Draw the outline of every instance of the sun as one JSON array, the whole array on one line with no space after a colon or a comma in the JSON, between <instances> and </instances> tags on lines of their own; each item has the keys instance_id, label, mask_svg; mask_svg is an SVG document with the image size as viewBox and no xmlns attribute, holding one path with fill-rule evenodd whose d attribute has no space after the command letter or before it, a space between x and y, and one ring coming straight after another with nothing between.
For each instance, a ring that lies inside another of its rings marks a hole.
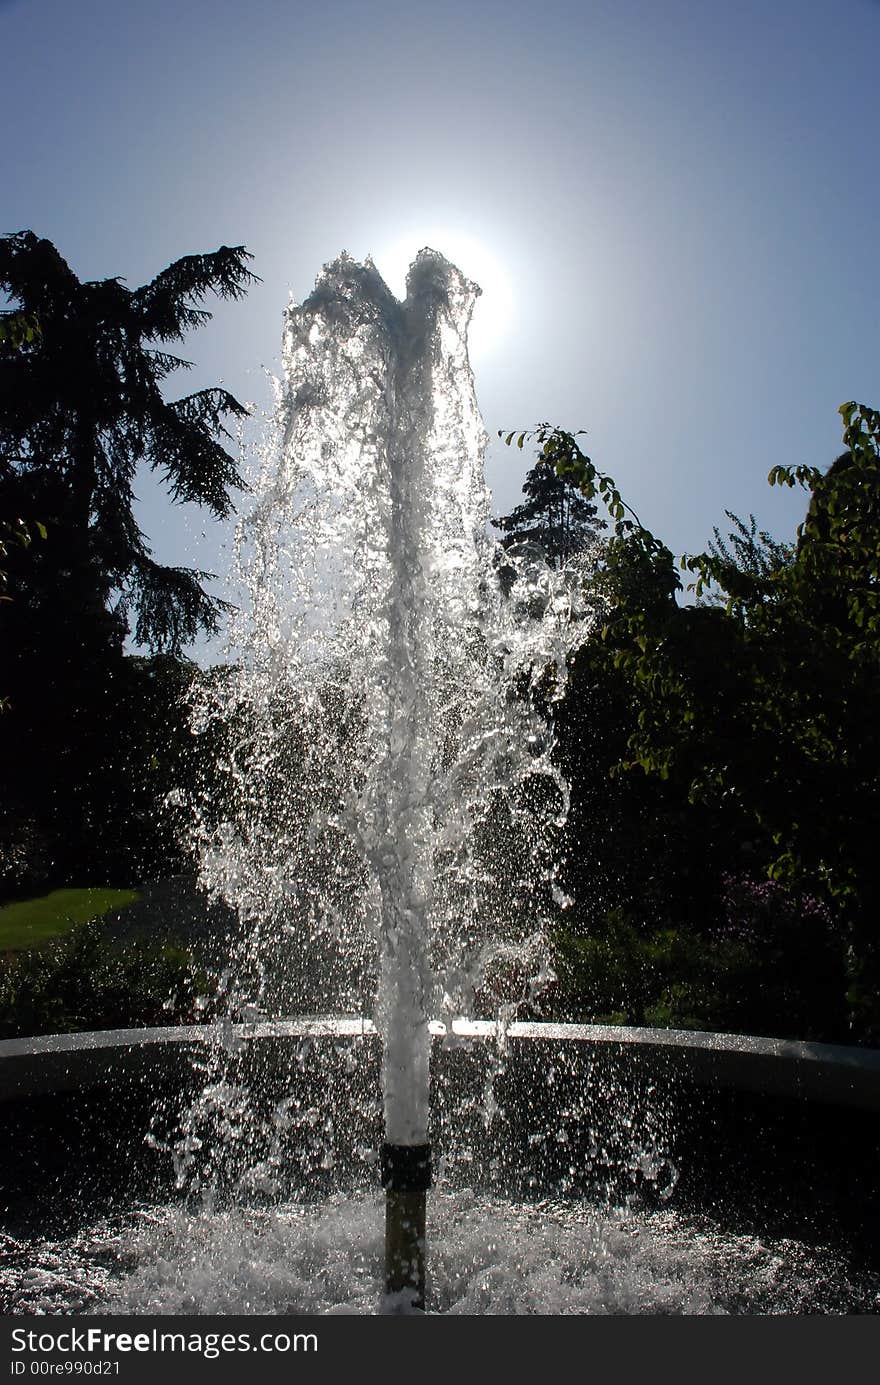
<instances>
[{"instance_id":1,"label":"sun","mask_svg":"<svg viewBox=\"0 0 880 1385\"><path fill-rule=\"evenodd\" d=\"M501 261L485 244L473 235L435 226L418 227L378 247L371 253L374 262L391 290L399 297L404 297L406 274L419 250L426 246L441 253L469 279L478 284L482 292L475 306L469 336L469 350L472 358L480 358L498 349L508 335L512 324L514 300L510 279Z\"/></svg>"}]
</instances>

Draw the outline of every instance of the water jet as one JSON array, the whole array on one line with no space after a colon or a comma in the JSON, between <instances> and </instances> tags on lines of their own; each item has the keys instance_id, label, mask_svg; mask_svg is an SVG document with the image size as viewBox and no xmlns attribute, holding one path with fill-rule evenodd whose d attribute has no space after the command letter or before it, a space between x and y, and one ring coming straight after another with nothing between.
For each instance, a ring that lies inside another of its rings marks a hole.
<instances>
[{"instance_id":1,"label":"water jet","mask_svg":"<svg viewBox=\"0 0 880 1385\"><path fill-rule=\"evenodd\" d=\"M260 938L283 929L316 955L368 957L376 992L342 999L373 1008L381 1044L384 1134L381 1175L387 1194L387 1284L394 1293L409 1287L423 1300L425 1199L429 1178L430 1024L466 1016L494 961L515 957L519 984L506 999L510 1019L520 998L535 1000L548 977L542 936L555 887L553 841L565 819L567 789L551 756L552 738L534 690L540 680L553 698L564 684L566 655L592 624L579 573L553 571L531 551L507 553L504 584L498 581L483 471L485 440L467 354L467 328L479 290L435 251L424 249L412 264L403 302L393 297L370 261L360 265L344 255L325 268L311 297L287 310L275 427L256 486L256 504L241 528L242 579L248 597L232 638L243 655L220 703L195 708L197 726L237 714L249 723L248 742L229 757L234 816L194 815L205 883L251 926L230 971L229 1015L277 1013L279 1000ZM298 765L286 783L278 773L292 713L309 729L297 746ZM197 1133L186 1130L178 1156L184 1181Z\"/></svg>"}]
</instances>

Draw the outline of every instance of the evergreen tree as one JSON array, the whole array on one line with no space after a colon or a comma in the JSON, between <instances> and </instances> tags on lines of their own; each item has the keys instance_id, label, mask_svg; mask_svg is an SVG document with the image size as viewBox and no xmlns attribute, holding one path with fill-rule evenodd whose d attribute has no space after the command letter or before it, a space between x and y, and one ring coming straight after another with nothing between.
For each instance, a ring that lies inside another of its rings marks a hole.
<instances>
[{"instance_id":1,"label":"evergreen tree","mask_svg":"<svg viewBox=\"0 0 880 1385\"><path fill-rule=\"evenodd\" d=\"M598 517L595 504L585 498L576 484L558 474L552 466L540 462L527 473L522 489L526 499L507 515L492 519L492 523L502 533L501 544L506 547L525 542L540 545L552 567L560 566L574 554L590 548L605 525Z\"/></svg>"},{"instance_id":2,"label":"evergreen tree","mask_svg":"<svg viewBox=\"0 0 880 1385\"><path fill-rule=\"evenodd\" d=\"M243 416L245 409L226 389L204 389L173 402L163 398L162 382L174 371L190 364L154 344L175 342L211 317L199 304L209 291L226 298L240 298L254 278L245 265L249 255L240 247L179 259L142 288L131 290L118 278L80 283L52 243L27 231L0 238L0 286L12 301L7 323L33 322L34 332L0 335L0 524L38 521L48 529L46 543L21 550L21 562L10 563L9 594L15 600L33 586L76 584L102 607L113 606L121 633L133 614L137 642L155 649L175 650L217 624L220 603L203 590L199 573L157 564L133 516L133 482L140 462L159 472L173 500L197 502L221 519L232 511L231 492L243 484L223 441L229 437L223 418Z\"/></svg>"},{"instance_id":3,"label":"evergreen tree","mask_svg":"<svg viewBox=\"0 0 880 1385\"><path fill-rule=\"evenodd\" d=\"M131 625L138 644L174 655L200 631L214 631L224 604L203 590L204 573L157 564L133 514L135 474L141 463L159 473L173 501L195 501L219 519L231 514L233 492L243 485L226 443L225 419L243 416L245 407L224 389L204 389L173 402L163 397L163 381L189 363L161 348L210 318L201 303L209 292L235 300L253 279L242 247L179 259L142 288L129 289L118 279L81 283L52 244L28 231L0 238L0 286L11 301L0 336L0 533L5 584L0 603L0 760L5 770L0 812L0 894L52 883L127 880L136 830L136 781L149 747L134 747L129 720L141 722L139 682L123 647Z\"/></svg>"}]
</instances>

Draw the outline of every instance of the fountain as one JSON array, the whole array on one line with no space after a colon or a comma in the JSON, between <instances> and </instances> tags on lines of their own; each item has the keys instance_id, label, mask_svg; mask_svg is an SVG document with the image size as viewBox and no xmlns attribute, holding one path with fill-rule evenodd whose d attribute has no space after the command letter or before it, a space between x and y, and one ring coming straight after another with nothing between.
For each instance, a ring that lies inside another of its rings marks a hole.
<instances>
[{"instance_id":1,"label":"fountain","mask_svg":"<svg viewBox=\"0 0 880 1385\"><path fill-rule=\"evenodd\" d=\"M591 631L597 612L581 569L552 571L529 545L501 553L487 533L488 502L482 468L485 443L465 342L478 289L434 251L420 252L399 303L372 266L342 256L324 270L311 297L287 310L276 413L239 535L238 580L245 594L231 631L232 662L202 690L193 708L193 730L216 748L219 780L185 805L206 889L236 910L216 1024L43 1044L41 1059L57 1058L53 1090L75 1086L76 1143L85 1148L112 1122L105 1099L90 1118L83 1092L108 1052L127 1099L118 1103L123 1148L144 1104L139 1083L160 1094L145 1148L122 1190L94 1182L95 1210L80 1203L72 1225L33 1225L26 1206L8 1230L7 1310L21 1312L374 1312L529 1312L823 1311L872 1301L877 1282L854 1280L839 1253L670 1210L679 1174L672 1127L697 1109L688 1080L716 1082L729 1063L753 1086L751 1061L786 1060L804 1082L815 1054L749 1049L749 1042L539 1024L550 920L567 905L553 874L568 803L545 710L564 686L567 653ZM848 1059L823 1057L813 1089L850 1092ZM378 1183L385 1189L384 1263L375 1229ZM171 1154L177 1191L171 1202L157 1172ZM873 1070L856 1093L863 1106L876 1088ZM33 1044L6 1058L34 1060ZM133 1059L149 1049L149 1074Z\"/></svg>"},{"instance_id":2,"label":"fountain","mask_svg":"<svg viewBox=\"0 0 880 1385\"><path fill-rule=\"evenodd\" d=\"M316 957L329 937L336 960L378 950L376 1021L381 1042L385 1132L379 1163L387 1198L387 1289L423 1304L425 1197L432 1165L428 1143L430 1024L466 1017L493 964L520 971L518 993L507 996L508 1020L519 998L535 1000L546 981L542 937L553 873L552 837L564 822L566 789L551 759L551 739L535 693L540 680L551 698L564 682L566 652L591 626L578 573L553 573L532 550L507 553L501 583L495 547L487 535L488 497L483 478L484 437L467 356L466 332L478 290L437 253L424 249L410 268L405 302L394 299L373 266L342 257L326 268L310 298L287 312L276 432L242 538L247 604L233 636L244 656L220 703L201 708L202 726L233 708L252 725L247 750L230 767L238 816L199 821L206 882L250 922L245 973L257 987L231 999L237 1013L263 1012L267 999L260 937L287 926ZM294 785L275 783L269 795L255 785L275 770L291 703L309 729Z\"/></svg>"}]
</instances>

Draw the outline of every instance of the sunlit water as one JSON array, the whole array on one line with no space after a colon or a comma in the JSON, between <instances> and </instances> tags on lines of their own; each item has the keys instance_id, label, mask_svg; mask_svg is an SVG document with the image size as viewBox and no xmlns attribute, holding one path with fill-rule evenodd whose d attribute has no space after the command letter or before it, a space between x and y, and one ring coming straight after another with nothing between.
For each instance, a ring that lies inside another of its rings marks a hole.
<instances>
[{"instance_id":1,"label":"sunlit water","mask_svg":"<svg viewBox=\"0 0 880 1385\"><path fill-rule=\"evenodd\" d=\"M559 842L567 811L568 789L555 763L548 707L564 688L567 655L591 630L596 610L584 580L589 554L563 571L552 570L533 546L503 552L488 533L489 498L482 470L486 440L467 354L467 330L478 289L437 253L423 249L410 270L405 301L394 298L373 266L342 257L324 269L310 298L287 309L276 417L253 481L253 500L238 537L242 606L232 624L230 663L194 708L194 730L225 743L220 784L187 805L205 886L236 910L242 926L224 981L223 1005L232 1017L335 1011L371 1014L382 1037L382 1085L386 1140L419 1145L426 1139L430 1107L430 1023L476 1013L510 1017L524 1000L535 1006L549 978L545 933L566 903L555 882ZM231 1089L220 1056L207 1103L194 1109L177 1151L182 1182L218 1118L214 1093L246 1105L249 1094Z\"/></svg>"},{"instance_id":2,"label":"sunlit water","mask_svg":"<svg viewBox=\"0 0 880 1385\"><path fill-rule=\"evenodd\" d=\"M432 1196L429 1213L429 1311L438 1314L554 1315L559 1314L778 1314L878 1312L880 1285L876 1277L854 1275L835 1253L790 1240L731 1234L664 1209L650 1213L601 1212L587 1204L552 1200L514 1204L500 1198L466 1190ZM0 1301L5 1312L27 1314L109 1313L154 1314L374 1314L382 1310L382 1209L378 1192L262 1211L240 1209L192 1215L179 1209L144 1207L117 1221L98 1219L71 1237L0 1241Z\"/></svg>"}]
</instances>

